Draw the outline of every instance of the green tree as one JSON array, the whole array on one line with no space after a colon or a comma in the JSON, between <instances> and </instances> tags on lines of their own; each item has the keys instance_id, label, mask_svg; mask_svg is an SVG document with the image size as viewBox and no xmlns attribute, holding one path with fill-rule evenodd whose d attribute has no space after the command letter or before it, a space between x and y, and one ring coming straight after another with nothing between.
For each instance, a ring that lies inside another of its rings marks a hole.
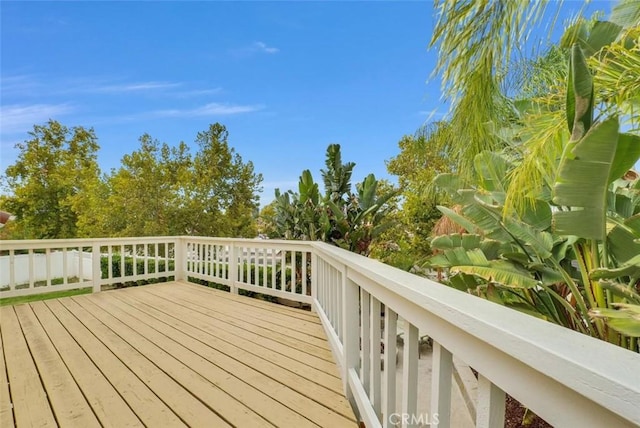
<instances>
[{"instance_id":1,"label":"green tree","mask_svg":"<svg viewBox=\"0 0 640 428\"><path fill-rule=\"evenodd\" d=\"M402 199L402 205L398 215L398 221L402 226L397 228L402 234L395 233L394 239L395 246L387 246L402 251L401 265L405 268L411 268L416 263L422 261L431 254L429 242L431 230L441 215L435 205L446 203L445 196L437 194L431 190L431 183L438 174L446 173L452 171L453 166L447 159L440 146L432 141L437 138L444 139L448 130L448 122L435 122L424 128L415 136L406 135L398 143L400 153L395 157L387 161L387 170L398 178Z\"/></svg>"},{"instance_id":2,"label":"green tree","mask_svg":"<svg viewBox=\"0 0 640 428\"><path fill-rule=\"evenodd\" d=\"M123 157L121 167L106 178L105 183L95 194L100 195L87 203L91 207L79 221L83 236L137 236L170 235L231 236L254 237L256 233L255 219L257 215L258 199L257 193L262 179L261 175L255 173L252 162L245 162L228 143L228 133L223 125L217 123L197 135L198 151L192 156L187 145L183 142L174 147L159 142L146 134L140 137L140 148Z\"/></svg>"},{"instance_id":3,"label":"green tree","mask_svg":"<svg viewBox=\"0 0 640 428\"><path fill-rule=\"evenodd\" d=\"M189 208L185 212L191 223L184 226L193 234L207 236L232 236L255 237L257 231L255 223L259 206L258 194L263 175L255 173L252 161L244 162L239 154L228 143L228 132L223 125L217 123L210 126L208 130L197 134L196 140L199 149L194 158L190 179L181 189L191 197L185 203Z\"/></svg>"},{"instance_id":4,"label":"green tree","mask_svg":"<svg viewBox=\"0 0 640 428\"><path fill-rule=\"evenodd\" d=\"M67 238L75 237L77 233L77 221L83 210L82 200L86 200L99 182L100 172L97 162L98 141L93 130L80 127L68 128L55 121L51 120L44 125L35 125L29 139L16 145L20 152L15 163L7 168L4 181L9 195L3 198L3 208L17 216L17 220L7 227L9 237L16 239L34 239Z\"/></svg>"},{"instance_id":5,"label":"green tree","mask_svg":"<svg viewBox=\"0 0 640 428\"><path fill-rule=\"evenodd\" d=\"M260 211L256 224L258 234L265 236L269 238L277 238L278 234L276 228L276 200L275 200L263 207Z\"/></svg>"},{"instance_id":6,"label":"green tree","mask_svg":"<svg viewBox=\"0 0 640 428\"><path fill-rule=\"evenodd\" d=\"M189 167L189 158L185 156L188 149L184 143L172 149L166 144L161 144L146 133L140 139L140 148L122 157L120 168L107 177L105 185L99 194L106 197L93 199L89 204L90 208L79 220L81 236L160 236L174 233L172 217L175 213L177 178L183 169ZM183 159L182 166L176 159Z\"/></svg>"}]
</instances>

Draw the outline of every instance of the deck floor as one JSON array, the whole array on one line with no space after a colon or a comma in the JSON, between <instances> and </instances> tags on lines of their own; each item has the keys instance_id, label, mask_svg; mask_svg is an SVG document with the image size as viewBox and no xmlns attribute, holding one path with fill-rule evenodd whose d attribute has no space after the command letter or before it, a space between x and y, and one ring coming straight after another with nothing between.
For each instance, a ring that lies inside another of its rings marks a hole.
<instances>
[{"instance_id":1,"label":"deck floor","mask_svg":"<svg viewBox=\"0 0 640 428\"><path fill-rule=\"evenodd\" d=\"M120 427L131 426L164 427L183 426L206 427L255 427L356 426L354 415L342 392L342 384L322 327L316 314L182 282L172 282L50 300L1 308L0 427L59 426L79 427L106 426Z\"/></svg>"}]
</instances>

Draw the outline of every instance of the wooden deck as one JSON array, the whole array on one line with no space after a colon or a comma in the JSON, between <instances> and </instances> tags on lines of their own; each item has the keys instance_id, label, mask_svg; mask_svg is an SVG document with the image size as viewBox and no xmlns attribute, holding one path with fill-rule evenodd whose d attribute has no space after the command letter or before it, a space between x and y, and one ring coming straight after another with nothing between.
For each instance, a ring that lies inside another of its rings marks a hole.
<instances>
[{"instance_id":1,"label":"wooden deck","mask_svg":"<svg viewBox=\"0 0 640 428\"><path fill-rule=\"evenodd\" d=\"M269 426L296 427L316 426L327 427L356 426L354 415L342 391L342 384L321 324L314 314L186 283L164 283L1 308L0 427L57 426L90 427L94 426L201 427L265 427Z\"/></svg>"}]
</instances>

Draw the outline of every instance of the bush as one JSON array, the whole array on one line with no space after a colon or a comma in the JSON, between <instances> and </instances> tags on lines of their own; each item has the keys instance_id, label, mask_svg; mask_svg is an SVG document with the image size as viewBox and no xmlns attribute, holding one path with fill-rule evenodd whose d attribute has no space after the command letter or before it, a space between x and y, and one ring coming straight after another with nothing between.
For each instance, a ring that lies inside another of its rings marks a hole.
<instances>
[{"instance_id":1,"label":"bush","mask_svg":"<svg viewBox=\"0 0 640 428\"><path fill-rule=\"evenodd\" d=\"M145 271L145 259L136 259L136 274L143 274L160 273L174 270L175 264L173 260L168 260L168 266L165 260L158 260L156 271L156 259L147 259L147 270ZM117 282L112 284L119 288L124 287L142 285L153 283L164 282L174 280L174 276L161 276L161 277L144 280ZM122 258L119 254L112 256L111 264L112 272L112 281L123 277L121 269L122 264L121 262ZM134 271L133 266L134 262L133 257L125 256L124 261L124 277L133 276ZM107 279L109 274L109 261L108 257L101 257L101 279Z\"/></svg>"}]
</instances>

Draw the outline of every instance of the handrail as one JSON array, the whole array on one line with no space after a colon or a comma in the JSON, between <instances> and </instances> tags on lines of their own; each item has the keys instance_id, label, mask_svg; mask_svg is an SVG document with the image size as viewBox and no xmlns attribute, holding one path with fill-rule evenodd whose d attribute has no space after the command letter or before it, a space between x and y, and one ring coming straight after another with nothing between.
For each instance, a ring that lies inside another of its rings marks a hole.
<instances>
[{"instance_id":1,"label":"handrail","mask_svg":"<svg viewBox=\"0 0 640 428\"><path fill-rule=\"evenodd\" d=\"M479 372L479 396L486 396L489 401L479 405L478 426L502 426L500 416L491 416L493 401L504 399L504 390L554 426L640 426L640 355L602 341L473 296L330 245L322 243L312 243L316 257L342 261L345 278L341 278L343 287L356 288L397 314L422 332L426 332L434 341L434 351L446 353L444 360L450 360L451 354L456 355ZM450 393L449 386L439 392L437 386L431 393L435 395ZM348 370L358 367L343 367L343 374L348 376ZM344 356L350 352L343 348L350 344L342 341ZM432 397L432 404L437 406L439 397ZM360 366L366 365L371 368L374 364L360 361ZM360 369L360 381L367 381ZM377 426L375 420L366 426ZM378 418L381 425L388 421ZM439 414L441 423L445 415ZM359 334L352 324L354 334Z\"/></svg>"},{"instance_id":2,"label":"handrail","mask_svg":"<svg viewBox=\"0 0 640 428\"><path fill-rule=\"evenodd\" d=\"M0 291L0 297L90 286L97 292L104 284L164 278L205 282L237 292L244 290L309 305L319 316L341 371L345 393L367 427L414 426L422 422L417 400L418 336L426 333L433 341L433 372L430 401L430 426L451 426L452 359L454 355L478 371L478 389L476 427L503 427L505 394L509 394L554 426L609 427L640 425L640 355L607 343L473 296L321 242L240 239L180 236L173 237L117 238L60 240L0 241L0 267L10 273L11 283L8 291ZM395 350L398 333L403 334L402 389L396 392ZM18 258L28 269L27 289L16 288ZM55 256L62 260L65 282L54 286ZM37 278L38 268L47 274L44 280ZM90 267L81 261L90 259L91 275L86 275ZM379 353L381 341L384 345L384 354ZM77 282L69 279L75 275L80 277ZM72 258L76 271L71 272Z\"/></svg>"}]
</instances>

